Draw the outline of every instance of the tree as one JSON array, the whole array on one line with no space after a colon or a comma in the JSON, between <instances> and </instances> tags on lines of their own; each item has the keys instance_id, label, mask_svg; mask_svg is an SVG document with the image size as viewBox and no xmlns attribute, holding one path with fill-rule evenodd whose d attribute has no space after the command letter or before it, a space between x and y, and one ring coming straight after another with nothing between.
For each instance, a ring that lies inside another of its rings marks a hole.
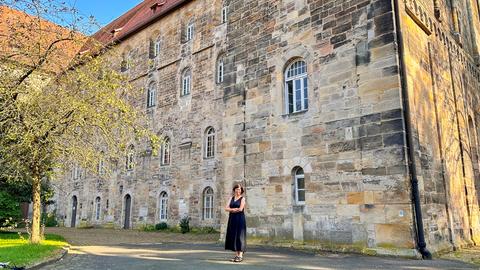
<instances>
[{"instance_id":1,"label":"tree","mask_svg":"<svg viewBox=\"0 0 480 270\"><path fill-rule=\"evenodd\" d=\"M37 244L40 240L40 196L42 179L53 179L76 163L90 172L95 173L99 161L115 164L124 155L126 146L135 141L150 145L155 150L158 145L158 138L148 130L143 114L135 104L142 92L130 86L126 77L111 68L116 65L110 59L118 59L113 50L86 38L77 31L82 20L75 10L58 1L50 0L0 0L0 4L14 9L1 8L5 11L19 13L14 20L5 20L1 27L5 37L0 39L0 176L10 182L31 183L33 210L31 242ZM61 28L43 19L59 18L64 21L65 14L70 14L74 21ZM82 49L89 48L88 52L77 53ZM30 15L13 10L23 10Z\"/></svg>"}]
</instances>

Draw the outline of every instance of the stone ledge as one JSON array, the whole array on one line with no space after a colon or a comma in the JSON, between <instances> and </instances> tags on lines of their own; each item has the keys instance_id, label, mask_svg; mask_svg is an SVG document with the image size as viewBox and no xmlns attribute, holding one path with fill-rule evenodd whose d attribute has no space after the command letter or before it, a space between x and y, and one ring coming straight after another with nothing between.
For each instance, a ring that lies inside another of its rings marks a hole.
<instances>
[{"instance_id":1,"label":"stone ledge","mask_svg":"<svg viewBox=\"0 0 480 270\"><path fill-rule=\"evenodd\" d=\"M25 269L39 269L47 265L53 264L54 263L62 259L68 254L70 247L71 246L65 246L54 255L42 261L36 263L32 265L26 267Z\"/></svg>"}]
</instances>

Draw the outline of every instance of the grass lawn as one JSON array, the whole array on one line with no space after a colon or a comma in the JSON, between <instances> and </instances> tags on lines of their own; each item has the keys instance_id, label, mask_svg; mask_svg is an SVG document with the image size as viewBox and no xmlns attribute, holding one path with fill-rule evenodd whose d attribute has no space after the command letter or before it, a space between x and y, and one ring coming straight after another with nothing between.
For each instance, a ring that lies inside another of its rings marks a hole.
<instances>
[{"instance_id":1,"label":"grass lawn","mask_svg":"<svg viewBox=\"0 0 480 270\"><path fill-rule=\"evenodd\" d=\"M0 232L0 262L10 262L10 265L23 266L30 265L33 263L40 261L53 255L60 250L64 246L68 244L63 237L57 235L47 234L46 239L39 244L28 244L28 234L22 234L25 240L21 239L18 233L4 232Z\"/></svg>"}]
</instances>

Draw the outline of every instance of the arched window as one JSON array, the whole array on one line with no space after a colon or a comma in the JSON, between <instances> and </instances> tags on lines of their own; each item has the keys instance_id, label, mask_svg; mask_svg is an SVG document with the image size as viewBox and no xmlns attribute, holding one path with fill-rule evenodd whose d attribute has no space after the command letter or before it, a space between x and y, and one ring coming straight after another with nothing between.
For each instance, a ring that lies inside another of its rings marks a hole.
<instances>
[{"instance_id":1,"label":"arched window","mask_svg":"<svg viewBox=\"0 0 480 270\"><path fill-rule=\"evenodd\" d=\"M208 127L205 133L205 158L209 158L214 157L215 153L215 129L212 127Z\"/></svg>"},{"instance_id":2,"label":"arched window","mask_svg":"<svg viewBox=\"0 0 480 270\"><path fill-rule=\"evenodd\" d=\"M216 82L219 84L223 82L224 80L224 59L225 59L224 55L220 55L218 58L217 63Z\"/></svg>"},{"instance_id":3,"label":"arched window","mask_svg":"<svg viewBox=\"0 0 480 270\"><path fill-rule=\"evenodd\" d=\"M160 55L161 45L161 40L159 36L155 41L154 44L154 57L158 57Z\"/></svg>"},{"instance_id":4,"label":"arched window","mask_svg":"<svg viewBox=\"0 0 480 270\"><path fill-rule=\"evenodd\" d=\"M100 197L96 197L95 202L95 220L100 220L101 206L101 199Z\"/></svg>"},{"instance_id":5,"label":"arched window","mask_svg":"<svg viewBox=\"0 0 480 270\"><path fill-rule=\"evenodd\" d=\"M228 19L228 8L229 7L225 6L222 8L221 17L221 21L222 23L226 23Z\"/></svg>"},{"instance_id":6,"label":"arched window","mask_svg":"<svg viewBox=\"0 0 480 270\"><path fill-rule=\"evenodd\" d=\"M148 87L147 96L147 107L151 107L155 106L156 102L156 86L155 82L151 82Z\"/></svg>"},{"instance_id":7,"label":"arched window","mask_svg":"<svg viewBox=\"0 0 480 270\"><path fill-rule=\"evenodd\" d=\"M135 150L133 145L132 145L128 147L126 158L126 169L130 171L131 170L133 170L135 163Z\"/></svg>"},{"instance_id":8,"label":"arched window","mask_svg":"<svg viewBox=\"0 0 480 270\"><path fill-rule=\"evenodd\" d=\"M161 192L159 200L159 219L162 221L166 221L168 216L168 194L165 192Z\"/></svg>"},{"instance_id":9,"label":"arched window","mask_svg":"<svg viewBox=\"0 0 480 270\"><path fill-rule=\"evenodd\" d=\"M185 69L183 73L182 74L182 87L181 96L189 95L191 91L191 73L190 69Z\"/></svg>"},{"instance_id":10,"label":"arched window","mask_svg":"<svg viewBox=\"0 0 480 270\"><path fill-rule=\"evenodd\" d=\"M305 202L305 187L304 172L302 168L298 167L294 170L293 174L294 176L294 191L295 203L298 204L304 204Z\"/></svg>"},{"instance_id":11,"label":"arched window","mask_svg":"<svg viewBox=\"0 0 480 270\"><path fill-rule=\"evenodd\" d=\"M290 64L287 68L285 72L285 104L287 113L293 113L306 110L308 109L308 90L307 67L305 61L301 60L297 60Z\"/></svg>"},{"instance_id":12,"label":"arched window","mask_svg":"<svg viewBox=\"0 0 480 270\"><path fill-rule=\"evenodd\" d=\"M161 163L162 165L166 165L170 164L170 139L167 137L166 136L161 146Z\"/></svg>"},{"instance_id":13,"label":"arched window","mask_svg":"<svg viewBox=\"0 0 480 270\"><path fill-rule=\"evenodd\" d=\"M203 195L203 216L204 220L213 219L213 207L214 203L213 198L214 193L212 188L210 187L208 187L204 190Z\"/></svg>"},{"instance_id":14,"label":"arched window","mask_svg":"<svg viewBox=\"0 0 480 270\"><path fill-rule=\"evenodd\" d=\"M189 22L187 26L186 32L185 41L189 41L193 39L194 31L194 25L193 20Z\"/></svg>"},{"instance_id":15,"label":"arched window","mask_svg":"<svg viewBox=\"0 0 480 270\"><path fill-rule=\"evenodd\" d=\"M97 169L98 175L104 175L106 171L105 165L105 161L103 155L104 157L104 152L101 152L100 158L98 162L98 166Z\"/></svg>"}]
</instances>

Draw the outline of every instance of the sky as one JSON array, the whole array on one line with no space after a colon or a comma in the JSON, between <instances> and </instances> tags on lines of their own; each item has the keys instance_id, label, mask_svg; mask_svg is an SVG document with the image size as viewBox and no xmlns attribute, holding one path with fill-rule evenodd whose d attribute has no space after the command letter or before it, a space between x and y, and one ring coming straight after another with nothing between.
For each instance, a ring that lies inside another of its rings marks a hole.
<instances>
[{"instance_id":1,"label":"sky","mask_svg":"<svg viewBox=\"0 0 480 270\"><path fill-rule=\"evenodd\" d=\"M141 0L83 0L69 0L67 3L70 5L75 7L80 13L82 15L86 17L93 15L100 24L102 26L104 26L118 17L141 2L143 1Z\"/></svg>"}]
</instances>

